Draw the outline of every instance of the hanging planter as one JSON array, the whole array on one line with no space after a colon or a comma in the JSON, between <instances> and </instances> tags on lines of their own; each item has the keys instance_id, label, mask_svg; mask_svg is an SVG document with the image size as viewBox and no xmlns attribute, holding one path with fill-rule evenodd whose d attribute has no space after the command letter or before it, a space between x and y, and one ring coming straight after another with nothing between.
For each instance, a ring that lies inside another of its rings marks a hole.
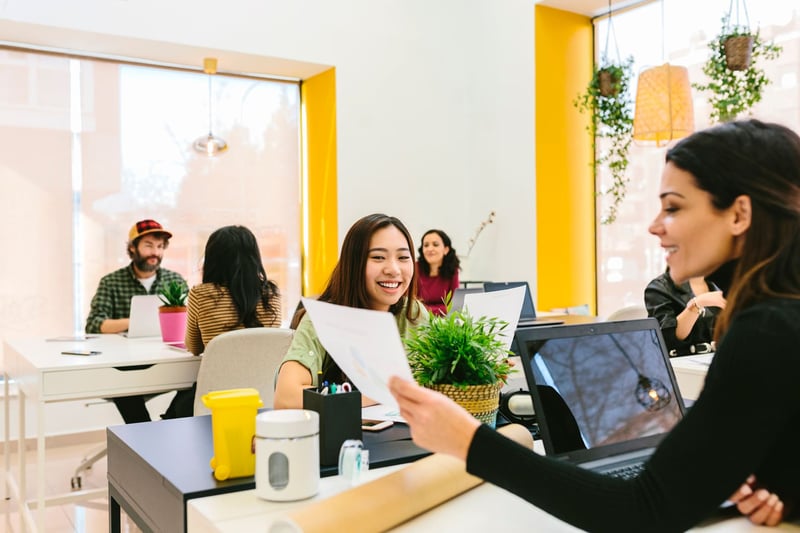
<instances>
[{"instance_id":1,"label":"hanging planter","mask_svg":"<svg viewBox=\"0 0 800 533\"><path fill-rule=\"evenodd\" d=\"M632 139L633 121L632 102L630 92L633 58L629 57L623 62L614 63L604 59L600 66L596 68L592 78L584 91L573 101L573 105L582 113L590 114L591 121L587 128L592 139L595 156L593 163L596 176L600 167L607 168L611 176L611 186L597 194L609 197L610 204L601 218L601 224L609 224L615 222L620 205L625 197L628 183L627 168L629 163L628 154Z\"/></svg>"},{"instance_id":2,"label":"hanging planter","mask_svg":"<svg viewBox=\"0 0 800 533\"><path fill-rule=\"evenodd\" d=\"M632 101L629 88L632 77L633 56L621 60L614 33L611 12L611 1L609 0L608 13L608 31L601 61L596 67L589 83L573 102L578 111L589 115L591 120L587 128L591 138L594 157L592 164L596 181L599 168L606 168L611 177L611 185L597 192L597 196L605 197L609 203L600 220L601 224L611 224L616 220L619 208L626 195L629 179L627 175L629 149L632 141L633 121ZM613 36L614 47L616 51L616 61L609 60L609 51Z\"/></svg>"},{"instance_id":3,"label":"hanging planter","mask_svg":"<svg viewBox=\"0 0 800 533\"><path fill-rule=\"evenodd\" d=\"M598 70L597 74L599 83L599 96L607 98L617 96L619 93L619 85L624 73L622 72L620 68L612 65L609 65Z\"/></svg>"},{"instance_id":4,"label":"hanging planter","mask_svg":"<svg viewBox=\"0 0 800 533\"><path fill-rule=\"evenodd\" d=\"M753 34L744 34L742 35L732 35L726 38L723 43L723 47L725 55L727 68L734 71L741 71L746 70L750 66L754 40Z\"/></svg>"},{"instance_id":5,"label":"hanging planter","mask_svg":"<svg viewBox=\"0 0 800 533\"><path fill-rule=\"evenodd\" d=\"M710 117L712 123L731 121L750 111L755 104L761 101L764 89L770 82L762 66L763 61L777 59L783 49L771 42L762 42L759 31L752 32L746 27L730 25L730 13L722 18L722 30L709 44L710 56L701 69L708 79L707 83L696 83L691 85L696 89L708 93L708 102L711 108ZM730 63L729 54L733 56L733 64Z\"/></svg>"}]
</instances>

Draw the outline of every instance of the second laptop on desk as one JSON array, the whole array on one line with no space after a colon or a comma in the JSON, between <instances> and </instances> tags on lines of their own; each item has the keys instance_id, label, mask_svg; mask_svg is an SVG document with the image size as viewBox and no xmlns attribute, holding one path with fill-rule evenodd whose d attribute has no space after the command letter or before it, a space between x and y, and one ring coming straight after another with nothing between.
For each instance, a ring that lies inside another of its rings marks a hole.
<instances>
[{"instance_id":1,"label":"second laptop on desk","mask_svg":"<svg viewBox=\"0 0 800 533\"><path fill-rule=\"evenodd\" d=\"M534 304L528 282L523 281L521 282L484 282L483 288L477 288L457 289L453 295L452 306L452 310L461 310L464 302L464 295L477 292L490 292L504 290L522 286L526 287L519 319L517 325L519 327L541 326L563 324L564 320L550 319L543 319L537 318Z\"/></svg>"},{"instance_id":2,"label":"second laptop on desk","mask_svg":"<svg viewBox=\"0 0 800 533\"><path fill-rule=\"evenodd\" d=\"M684 404L673 373L657 321L651 318L640 320L569 325L556 328L532 328L516 331L524 373L533 398L534 409L547 454L599 472L609 473L643 464L661 440L684 415Z\"/></svg>"},{"instance_id":3,"label":"second laptop on desk","mask_svg":"<svg viewBox=\"0 0 800 533\"><path fill-rule=\"evenodd\" d=\"M128 331L122 335L131 338L157 337L161 335L159 316L159 307L164 304L157 295L136 295L131 298L130 314Z\"/></svg>"}]
</instances>

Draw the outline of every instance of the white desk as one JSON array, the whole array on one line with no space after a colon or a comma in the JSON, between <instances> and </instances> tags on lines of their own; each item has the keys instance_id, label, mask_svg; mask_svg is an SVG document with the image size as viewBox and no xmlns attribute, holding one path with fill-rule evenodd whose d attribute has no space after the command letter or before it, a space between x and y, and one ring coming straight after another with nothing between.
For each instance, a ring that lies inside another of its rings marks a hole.
<instances>
[{"instance_id":1,"label":"white desk","mask_svg":"<svg viewBox=\"0 0 800 533\"><path fill-rule=\"evenodd\" d=\"M552 533L581 531L548 514L518 497L489 483L484 483L395 528L394 532L415 533L421 531L444 531L483 532L501 530L505 533L527 533L531 531L546 531ZM256 497L254 489L189 500L187 507L187 529L189 533L238 533L244 531L270 531L270 525L275 518L295 509L334 495L348 488L345 482L338 476L321 479L319 494L311 499L298 502L269 502ZM777 528L758 528L742 517L723 520L708 520L692 531L733 533L761 531L800 531L800 524L783 524ZM365 482L406 466L400 465L368 471Z\"/></svg>"},{"instance_id":2,"label":"white desk","mask_svg":"<svg viewBox=\"0 0 800 533\"><path fill-rule=\"evenodd\" d=\"M45 403L53 402L155 393L187 388L195 382L201 359L187 352L165 346L159 338L129 339L119 335L100 335L85 341L47 341L43 339L14 340L5 342L3 372L5 377L4 396L5 401L4 456L5 476L4 495L17 498L20 504L20 525L22 530L44 531L45 503L61 504L106 495L106 489L76 491L45 499ZM28 480L25 472L26 456L24 443L26 432L26 412L29 402L35 414L37 442L36 451L36 499L29 502L26 498ZM18 482L12 474L9 455L9 378L16 381L19 395ZM100 350L100 355L86 356L61 355L65 350ZM37 510L35 519L31 507Z\"/></svg>"},{"instance_id":3,"label":"white desk","mask_svg":"<svg viewBox=\"0 0 800 533\"><path fill-rule=\"evenodd\" d=\"M706 374L714 353L669 358L671 363L683 398L694 401L699 395L704 385Z\"/></svg>"}]
</instances>

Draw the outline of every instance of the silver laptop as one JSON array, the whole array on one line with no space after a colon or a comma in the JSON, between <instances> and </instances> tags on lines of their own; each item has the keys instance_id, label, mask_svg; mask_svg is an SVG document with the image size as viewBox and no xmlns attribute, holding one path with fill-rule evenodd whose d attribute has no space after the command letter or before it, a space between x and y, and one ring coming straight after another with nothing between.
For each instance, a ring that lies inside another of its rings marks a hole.
<instances>
[{"instance_id":1,"label":"silver laptop","mask_svg":"<svg viewBox=\"0 0 800 533\"><path fill-rule=\"evenodd\" d=\"M634 475L652 453L657 445L685 414L685 407L672 370L657 321L652 318L639 320L570 325L548 328L531 328L518 330L516 334L525 376L533 398L533 406L547 455L556 457L598 472L627 477Z\"/></svg>"},{"instance_id":2,"label":"silver laptop","mask_svg":"<svg viewBox=\"0 0 800 533\"><path fill-rule=\"evenodd\" d=\"M131 300L129 323L128 331L123 334L129 338L156 337L161 335L159 316L159 307L164 304L157 295L134 295Z\"/></svg>"},{"instance_id":3,"label":"silver laptop","mask_svg":"<svg viewBox=\"0 0 800 533\"><path fill-rule=\"evenodd\" d=\"M537 318L529 285L525 280L521 282L484 282L484 291L488 292L504 290L521 286L525 286L525 293L517 327L543 326L547 325L564 324L563 320Z\"/></svg>"},{"instance_id":4,"label":"silver laptop","mask_svg":"<svg viewBox=\"0 0 800 533\"><path fill-rule=\"evenodd\" d=\"M468 294L479 293L484 292L483 288L457 288L453 293L451 301L451 305L450 312L462 311L465 297Z\"/></svg>"}]
</instances>

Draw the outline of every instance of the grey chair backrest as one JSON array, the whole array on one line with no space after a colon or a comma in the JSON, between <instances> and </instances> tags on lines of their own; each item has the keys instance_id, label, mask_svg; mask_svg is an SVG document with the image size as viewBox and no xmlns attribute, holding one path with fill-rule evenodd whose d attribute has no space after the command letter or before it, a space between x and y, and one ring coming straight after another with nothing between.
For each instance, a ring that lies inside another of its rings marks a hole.
<instances>
[{"instance_id":1,"label":"grey chair backrest","mask_svg":"<svg viewBox=\"0 0 800 533\"><path fill-rule=\"evenodd\" d=\"M258 390L265 407L273 407L275 374L292 341L294 330L279 328L260 327L235 330L218 335L209 342L203 355L197 378L197 384L194 405L194 415L208 414L210 412L202 402L202 396L211 391L244 388L254 388Z\"/></svg>"}]
</instances>

